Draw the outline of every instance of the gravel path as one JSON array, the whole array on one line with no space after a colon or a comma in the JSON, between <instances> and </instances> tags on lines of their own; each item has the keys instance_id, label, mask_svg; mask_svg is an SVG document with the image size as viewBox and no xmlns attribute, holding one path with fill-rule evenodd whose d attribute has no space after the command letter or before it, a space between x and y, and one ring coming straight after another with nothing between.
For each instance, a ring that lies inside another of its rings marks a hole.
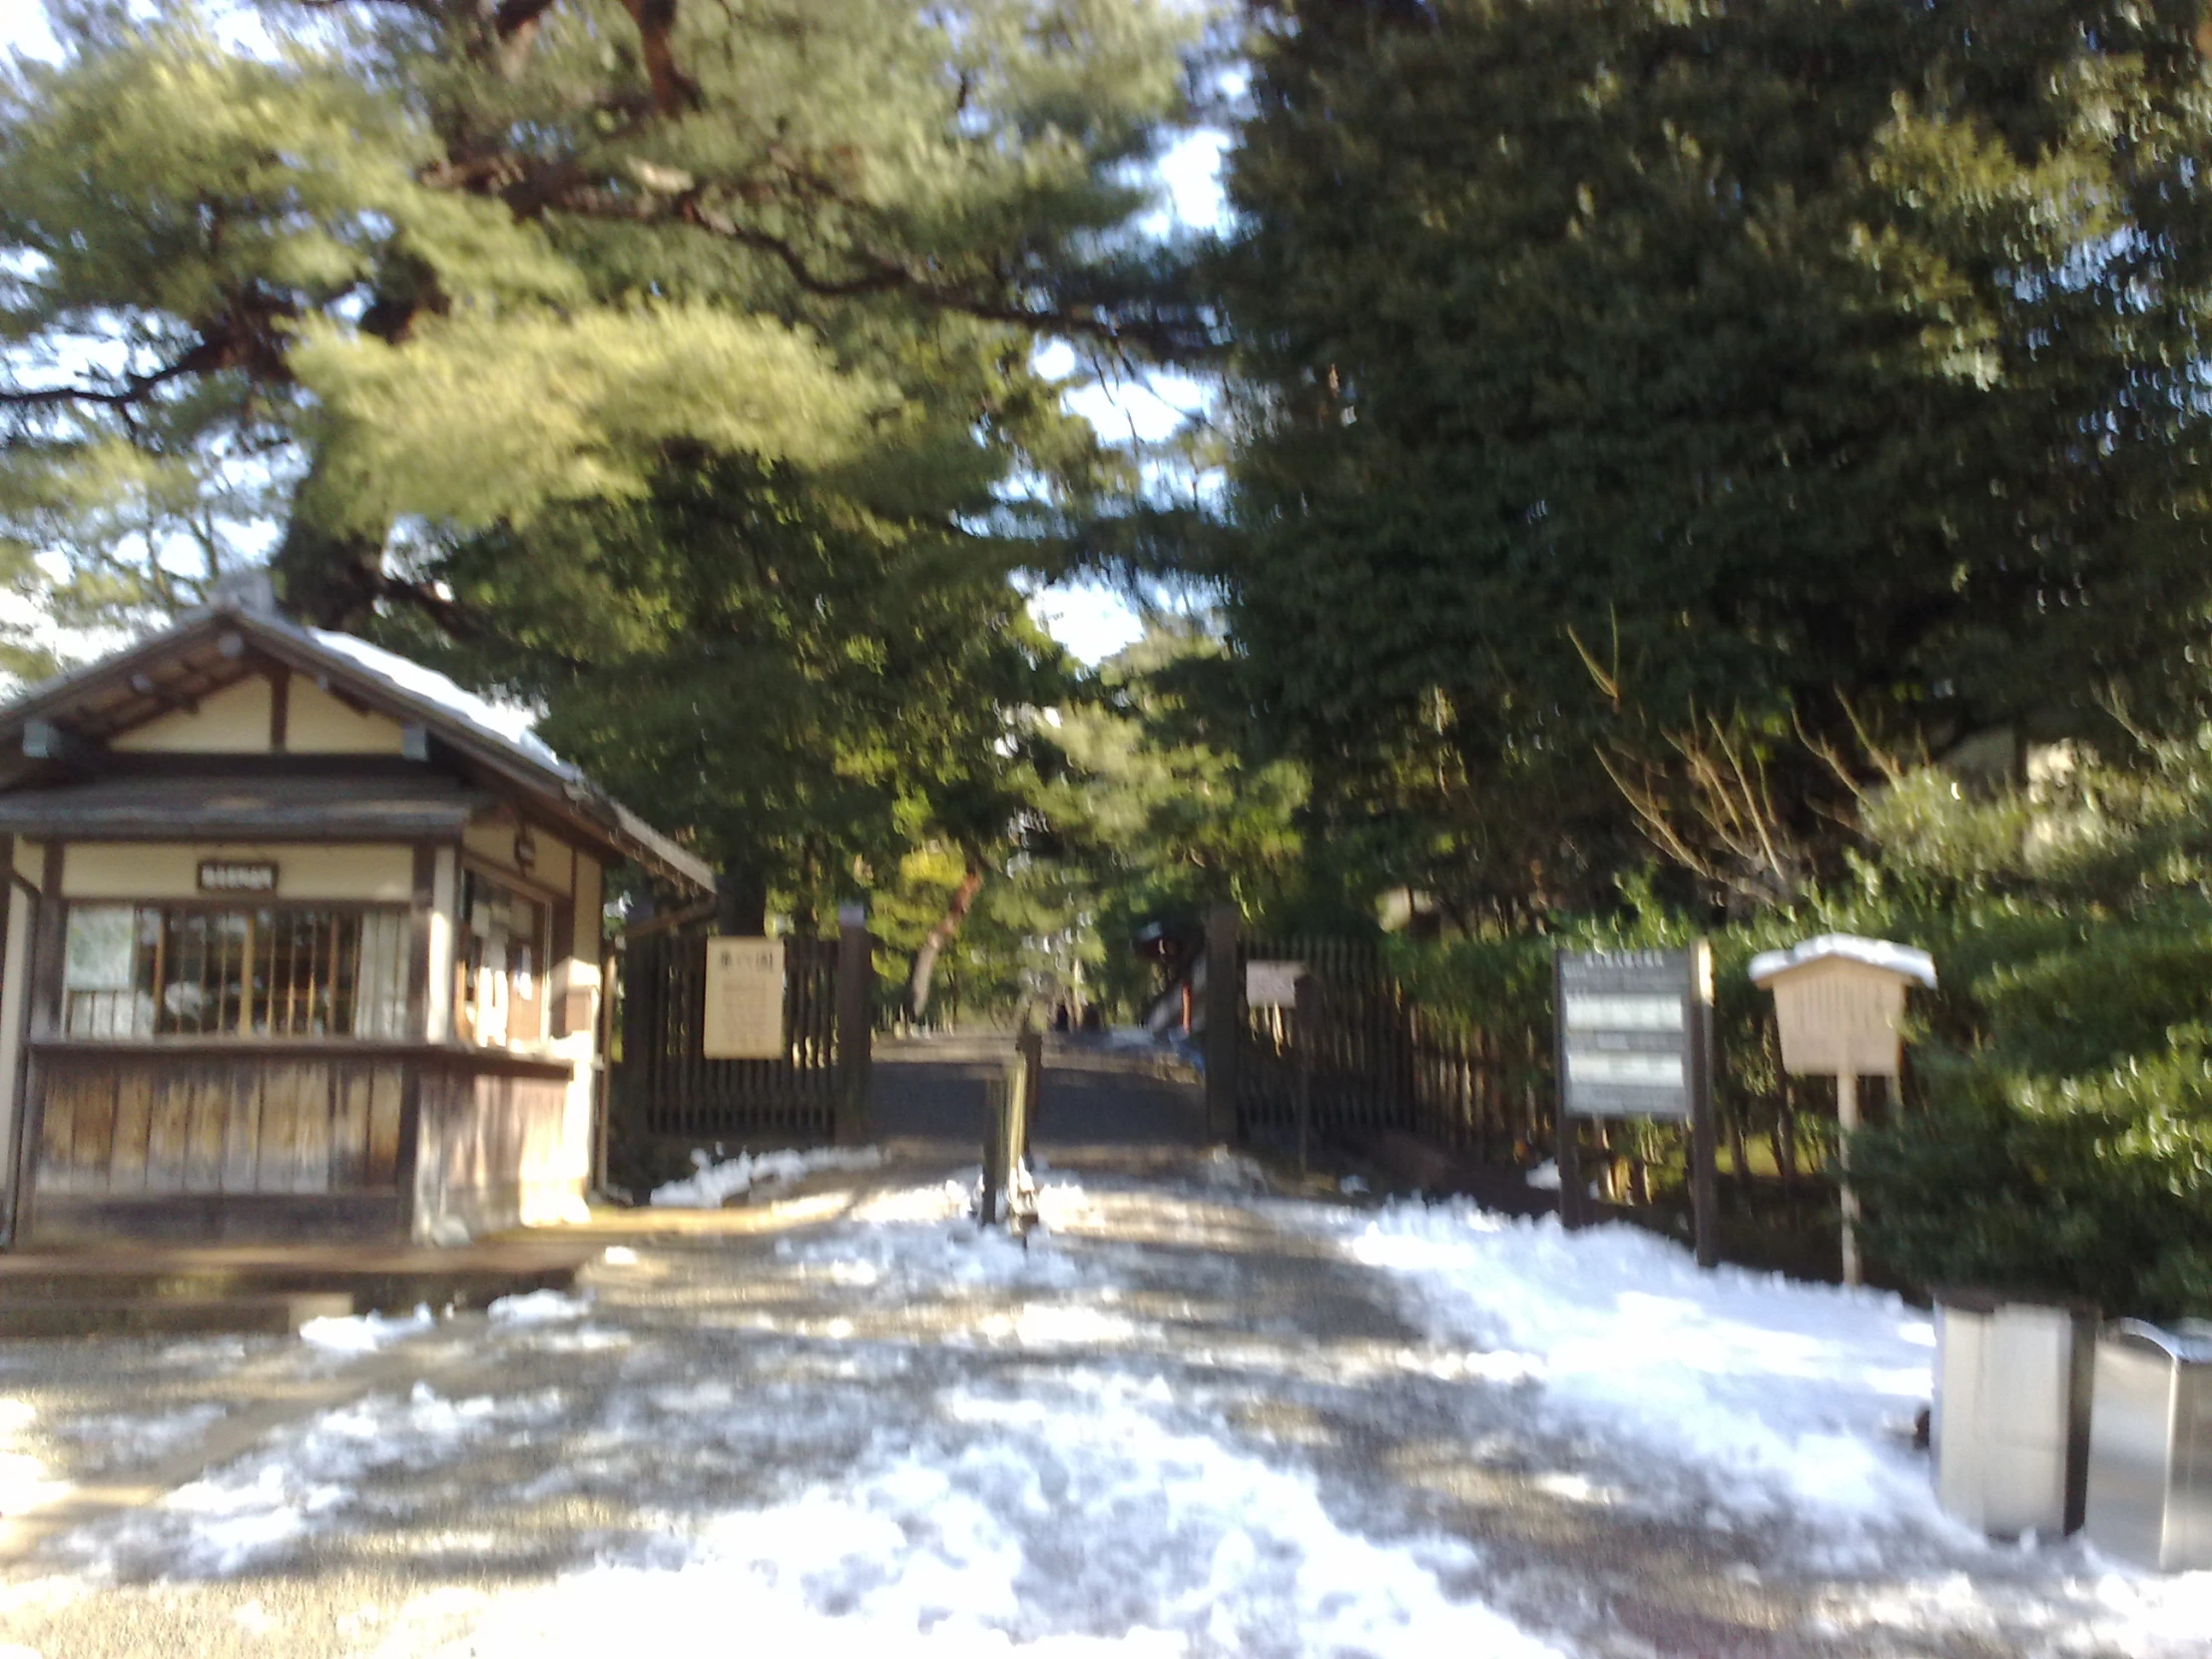
<instances>
[{"instance_id":1,"label":"gravel path","mask_svg":"<svg viewBox=\"0 0 2212 1659\"><path fill-rule=\"evenodd\" d=\"M17 1404L13 1451L93 1493L15 1532L0 1593L0 1641L54 1659L155 1653L419 1655L588 1652L697 1624L720 1637L785 1635L829 1652L978 1651L1089 1638L1141 1653L1434 1652L1436 1620L1481 1607L1560 1651L1602 1656L2009 1654L2059 1650L2048 1605L1952 1621L1941 1639L1913 1633L1912 1598L1956 1574L2002 1572L1988 1562L1930 1563L1914 1585L1821 1576L1786 1526L1750 1534L1706 1521L1689 1471L1632 1465L1544 1424L1529 1385L1405 1325L1388 1282L1236 1190L1244 1167L1201 1156L1138 1176L1093 1166L1047 1190L1048 1231L1029 1250L959 1224L950 1169L906 1165L830 1180L673 1235L636 1235L588 1274L589 1308L537 1303L538 1321L459 1316L360 1356L331 1356L296 1342L22 1344L0 1355L0 1394ZM1475 1630L1451 1651L1509 1652Z\"/></svg>"}]
</instances>

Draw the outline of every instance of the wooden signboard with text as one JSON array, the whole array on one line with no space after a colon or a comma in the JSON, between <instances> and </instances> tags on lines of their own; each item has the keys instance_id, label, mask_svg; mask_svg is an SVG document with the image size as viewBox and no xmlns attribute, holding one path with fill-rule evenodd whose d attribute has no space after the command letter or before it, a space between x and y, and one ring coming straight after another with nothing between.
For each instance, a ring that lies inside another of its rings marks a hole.
<instances>
[{"instance_id":1,"label":"wooden signboard with text","mask_svg":"<svg viewBox=\"0 0 2212 1659\"><path fill-rule=\"evenodd\" d=\"M702 1053L706 1059L777 1059L786 1053L785 1009L786 1003L785 942L781 939L739 936L710 938L707 942L707 966L702 1028Z\"/></svg>"},{"instance_id":2,"label":"wooden signboard with text","mask_svg":"<svg viewBox=\"0 0 2212 1659\"><path fill-rule=\"evenodd\" d=\"M1687 950L1558 951L1554 962L1558 1077L1557 1151L1561 1223L1572 1229L1590 1219L1581 1173L1577 1117L1640 1118L1683 1122L1690 1130L1688 1160L1697 1261L1708 1268L1718 1263L1716 1150L1712 1103L1712 972L1710 944L1702 940Z\"/></svg>"}]
</instances>

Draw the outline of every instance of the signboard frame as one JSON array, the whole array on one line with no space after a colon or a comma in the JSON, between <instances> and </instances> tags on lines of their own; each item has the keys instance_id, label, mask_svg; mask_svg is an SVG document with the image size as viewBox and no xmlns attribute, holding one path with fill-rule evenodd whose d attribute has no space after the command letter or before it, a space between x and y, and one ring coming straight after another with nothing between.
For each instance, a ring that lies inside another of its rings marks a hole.
<instances>
[{"instance_id":1,"label":"signboard frame","mask_svg":"<svg viewBox=\"0 0 2212 1659\"><path fill-rule=\"evenodd\" d=\"M1561 1223L1571 1231L1593 1219L1581 1175L1578 1117L1639 1117L1687 1123L1696 1255L1702 1269L1718 1262L1717 1141L1713 1110L1713 979L1710 941L1700 938L1683 950L1573 951L1561 945L1554 952L1557 1165ZM1680 1055L1679 1107L1667 1099L1655 1067L1642 1062L1675 1054ZM1610 1004L1589 1018L1570 1023L1570 1005ZM1681 1040L1670 1047L1657 1039L1678 1030ZM1664 1014L1670 1000L1681 1011L1677 1017Z\"/></svg>"},{"instance_id":2,"label":"signboard frame","mask_svg":"<svg viewBox=\"0 0 2212 1659\"><path fill-rule=\"evenodd\" d=\"M701 1054L707 1060L771 1060L785 1058L788 1052L788 967L785 939L754 935L718 935L706 939L706 965L701 1024Z\"/></svg>"}]
</instances>

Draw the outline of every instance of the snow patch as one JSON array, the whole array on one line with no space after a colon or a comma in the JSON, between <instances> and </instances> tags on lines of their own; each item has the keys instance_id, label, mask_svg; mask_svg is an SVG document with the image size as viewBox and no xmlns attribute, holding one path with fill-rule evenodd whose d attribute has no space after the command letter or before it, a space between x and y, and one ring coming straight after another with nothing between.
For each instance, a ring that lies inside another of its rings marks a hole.
<instances>
[{"instance_id":1,"label":"snow patch","mask_svg":"<svg viewBox=\"0 0 2212 1659\"><path fill-rule=\"evenodd\" d=\"M44 1461L28 1448L38 1411L27 1401L0 1397L0 1516L20 1513L67 1491L70 1483L52 1478Z\"/></svg>"},{"instance_id":2,"label":"snow patch","mask_svg":"<svg viewBox=\"0 0 2212 1659\"><path fill-rule=\"evenodd\" d=\"M652 1191L650 1202L654 1207L708 1209L721 1208L731 1199L751 1192L756 1185L787 1184L819 1172L868 1170L882 1164L882 1150L872 1148L823 1148L804 1151L785 1150L743 1154L718 1164L705 1152L693 1152L697 1173L689 1178L668 1183Z\"/></svg>"},{"instance_id":3,"label":"snow patch","mask_svg":"<svg viewBox=\"0 0 2212 1659\"><path fill-rule=\"evenodd\" d=\"M159 1504L126 1513L109 1525L88 1528L70 1537L64 1547L94 1567L110 1568L136 1553L156 1552L172 1569L195 1575L228 1577L282 1555L311 1533L328 1529L357 1503L359 1482L379 1468L427 1469L450 1461L458 1447L503 1433L524 1434L558 1413L561 1397L552 1389L525 1396L445 1398L420 1382L405 1395L376 1394L320 1414L262 1448L169 1493Z\"/></svg>"},{"instance_id":4,"label":"snow patch","mask_svg":"<svg viewBox=\"0 0 2212 1659\"><path fill-rule=\"evenodd\" d=\"M1213 1652L1529 1659L1558 1653L1468 1593L1482 1562L1466 1544L1432 1535L1385 1543L1343 1530L1328 1514L1313 1476L1272 1466L1216 1437L1165 1421L1165 1393L1126 1379L1121 1387L1054 1400L962 1389L942 1398L944 1419L970 1431L953 1441L880 1455L852 1475L699 1527L676 1566L603 1565L491 1602L461 1648L482 1658L616 1650L633 1644L641 1605L664 1631L741 1632L752 1650L787 1641L889 1658L962 1654L1166 1656Z\"/></svg>"},{"instance_id":5,"label":"snow patch","mask_svg":"<svg viewBox=\"0 0 2212 1659\"><path fill-rule=\"evenodd\" d=\"M589 1296L576 1296L549 1289L542 1290L498 1298L489 1305L487 1313L491 1322L520 1326L570 1322L584 1318L593 1310Z\"/></svg>"},{"instance_id":6,"label":"snow patch","mask_svg":"<svg viewBox=\"0 0 2212 1659\"><path fill-rule=\"evenodd\" d=\"M1935 1339L1931 1318L1890 1293L1814 1285L1728 1267L1706 1274L1674 1243L1623 1225L1565 1233L1554 1219L1509 1219L1460 1202L1429 1208L1400 1202L1368 1219L1297 1206L1308 1227L1342 1237L1351 1256L1399 1278L1410 1315L1435 1338L1517 1355L1547 1414L1598 1452L1598 1469L1560 1472L1545 1489L1574 1502L1618 1502L1615 1484L1639 1487L1643 1503L1684 1501L1704 1523L1782 1539L1778 1526L1802 1535L1795 1548L1815 1570L1869 1583L1834 1595L1823 1617L1836 1632L1877 1627L1911 1634L2045 1629L2066 1649L2099 1640L2127 1652L2193 1652L2212 1622L2212 1572L2162 1578L2114 1567L2078 1538L2040 1548L1992 1544L1938 1510L1928 1460L1894 1432L1931 1394Z\"/></svg>"},{"instance_id":7,"label":"snow patch","mask_svg":"<svg viewBox=\"0 0 2212 1659\"><path fill-rule=\"evenodd\" d=\"M427 1305L418 1305L411 1316L388 1316L372 1313L358 1316L317 1318L301 1324L299 1338L311 1347L335 1355L360 1355L374 1352L398 1340L432 1329L435 1322Z\"/></svg>"}]
</instances>

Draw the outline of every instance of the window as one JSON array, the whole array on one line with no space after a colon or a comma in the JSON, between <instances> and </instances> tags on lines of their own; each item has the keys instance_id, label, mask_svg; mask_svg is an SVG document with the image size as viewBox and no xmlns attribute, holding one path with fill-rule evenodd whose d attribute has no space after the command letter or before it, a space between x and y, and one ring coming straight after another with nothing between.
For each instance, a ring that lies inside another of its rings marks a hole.
<instances>
[{"instance_id":1,"label":"window","mask_svg":"<svg viewBox=\"0 0 2212 1659\"><path fill-rule=\"evenodd\" d=\"M64 969L64 1029L69 1036L118 1039L181 1035L275 1038L404 1038L410 1035L407 1000L408 911L396 906L334 908L298 905L218 908L190 905L78 905L69 910Z\"/></svg>"},{"instance_id":2,"label":"window","mask_svg":"<svg viewBox=\"0 0 2212 1659\"><path fill-rule=\"evenodd\" d=\"M462 871L463 934L456 964L456 1015L459 1031L466 1040L493 1046L532 1043L550 1034L546 1017L547 988L545 982L548 908L542 900L472 869Z\"/></svg>"}]
</instances>

